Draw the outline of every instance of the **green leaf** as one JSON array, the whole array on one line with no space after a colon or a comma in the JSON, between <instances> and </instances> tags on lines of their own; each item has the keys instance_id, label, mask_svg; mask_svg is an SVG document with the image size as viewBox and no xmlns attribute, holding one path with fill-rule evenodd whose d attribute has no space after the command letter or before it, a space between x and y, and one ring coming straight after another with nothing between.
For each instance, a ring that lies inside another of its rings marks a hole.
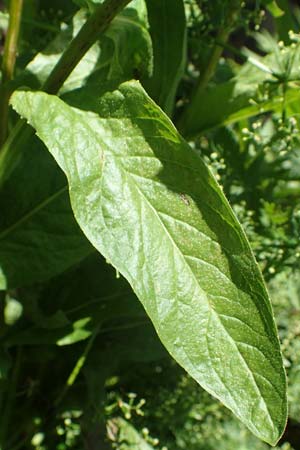
<instances>
[{"instance_id":1,"label":"green leaf","mask_svg":"<svg viewBox=\"0 0 300 450\"><path fill-rule=\"evenodd\" d=\"M153 46L154 60L154 69L152 77L144 83L146 89L149 94L164 110L169 115L171 115L174 105L177 88L185 68L186 56L186 23L184 5L183 0L147 0L148 15Z\"/></svg>"},{"instance_id":2,"label":"green leaf","mask_svg":"<svg viewBox=\"0 0 300 450\"><path fill-rule=\"evenodd\" d=\"M148 26L145 7L144 0L135 0L114 19L101 42L101 46L110 63L109 64L108 79L120 79L125 80L138 77L141 78L150 76L152 72L152 44L150 35L147 28Z\"/></svg>"},{"instance_id":3,"label":"green leaf","mask_svg":"<svg viewBox=\"0 0 300 450\"><path fill-rule=\"evenodd\" d=\"M91 321L91 317L87 317L74 322L73 325L73 330L68 334L57 340L57 345L62 346L67 345L71 345L78 342L86 339L91 336L92 332L90 329L86 328L86 327Z\"/></svg>"},{"instance_id":4,"label":"green leaf","mask_svg":"<svg viewBox=\"0 0 300 450\"><path fill-rule=\"evenodd\" d=\"M151 319L161 340L174 358L209 392L218 398L244 422L252 432L267 442L275 444L282 433L286 422L286 383L275 324L270 303L262 277L247 240L220 188L201 159L178 134L170 121L147 95L137 82L129 82L99 98L94 88L85 98L92 112L72 108L56 97L42 93L16 92L12 98L12 105L36 130L68 177L71 201L76 219L89 240L129 281Z\"/></svg>"},{"instance_id":5,"label":"green leaf","mask_svg":"<svg viewBox=\"0 0 300 450\"><path fill-rule=\"evenodd\" d=\"M298 30L297 21L295 12L291 6L289 0L276 0L278 7L285 13L280 16L277 16L275 22L276 30L276 34L279 40L282 40L286 43L290 42L290 38L289 34L290 30Z\"/></svg>"},{"instance_id":6,"label":"green leaf","mask_svg":"<svg viewBox=\"0 0 300 450\"><path fill-rule=\"evenodd\" d=\"M277 0L273 0L269 2L268 3L266 7L267 7L267 9L274 18L277 18L283 16L285 13L278 5L276 1Z\"/></svg>"},{"instance_id":7,"label":"green leaf","mask_svg":"<svg viewBox=\"0 0 300 450\"><path fill-rule=\"evenodd\" d=\"M34 84L41 86L45 81L60 58L62 54L72 39L76 36L80 29L86 21L86 14L84 10L80 10L73 16L72 23L67 27L63 27L60 33L55 38L43 51L38 53L31 62L27 65L24 73L20 75L20 80L23 81L23 85L33 85L31 78L35 77L37 81ZM88 51L73 71L66 81L61 89L61 92L66 92L79 87L84 84L84 82L93 71L97 67L101 52L99 42L96 42Z\"/></svg>"},{"instance_id":8,"label":"green leaf","mask_svg":"<svg viewBox=\"0 0 300 450\"><path fill-rule=\"evenodd\" d=\"M106 32L89 50L69 76L60 90L60 95L78 88L85 84L86 80L96 71L101 73L103 80L110 79L127 80L137 76L141 78L150 76L152 72L153 59L151 38L148 29L147 12L144 0L135 0L119 14L115 18ZM41 87L62 55L65 49L69 44L71 39L75 37L86 20L86 11L80 10L74 16L70 25L63 27L61 31L55 38L43 51L38 53L26 67L25 71L20 74L11 84L14 89L19 86L29 86L35 89Z\"/></svg>"}]
</instances>

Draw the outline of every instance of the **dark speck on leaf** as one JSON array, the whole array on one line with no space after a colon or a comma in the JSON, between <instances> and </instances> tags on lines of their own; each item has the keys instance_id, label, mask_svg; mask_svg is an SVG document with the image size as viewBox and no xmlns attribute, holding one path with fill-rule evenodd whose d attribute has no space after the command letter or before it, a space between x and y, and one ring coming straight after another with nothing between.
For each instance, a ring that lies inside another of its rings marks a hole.
<instances>
[{"instance_id":1,"label":"dark speck on leaf","mask_svg":"<svg viewBox=\"0 0 300 450\"><path fill-rule=\"evenodd\" d=\"M186 195L181 193L180 196L181 200L187 205L190 205L190 203L189 199Z\"/></svg>"}]
</instances>

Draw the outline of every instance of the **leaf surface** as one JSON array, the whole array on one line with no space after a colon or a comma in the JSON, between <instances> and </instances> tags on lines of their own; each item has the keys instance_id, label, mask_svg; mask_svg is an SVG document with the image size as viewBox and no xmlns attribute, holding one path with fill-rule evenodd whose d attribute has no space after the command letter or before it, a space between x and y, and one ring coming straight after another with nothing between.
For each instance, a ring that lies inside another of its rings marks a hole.
<instances>
[{"instance_id":1,"label":"leaf surface","mask_svg":"<svg viewBox=\"0 0 300 450\"><path fill-rule=\"evenodd\" d=\"M42 93L16 92L12 99L13 106L37 131L68 178L72 207L78 223L90 241L128 280L151 319L161 340L173 357L209 392L218 398L229 408L260 438L272 444L276 443L283 431L286 421L286 383L275 324L269 299L258 267L246 238L219 186L201 159L180 136L170 121L148 96L137 82L129 82L99 98L95 90L86 94L85 99L93 112L72 108L56 97Z\"/></svg>"}]
</instances>

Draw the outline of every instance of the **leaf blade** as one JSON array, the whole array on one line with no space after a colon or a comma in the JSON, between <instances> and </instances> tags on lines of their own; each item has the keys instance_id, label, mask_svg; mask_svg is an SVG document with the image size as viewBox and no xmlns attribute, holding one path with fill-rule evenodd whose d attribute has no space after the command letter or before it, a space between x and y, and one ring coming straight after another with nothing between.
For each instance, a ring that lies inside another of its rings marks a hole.
<instances>
[{"instance_id":1,"label":"leaf blade","mask_svg":"<svg viewBox=\"0 0 300 450\"><path fill-rule=\"evenodd\" d=\"M284 429L286 417L285 376L271 307L263 281L247 240L218 185L198 155L192 151L179 135L170 121L148 97L137 83L130 82L96 100L94 109L98 114L71 108L58 99L42 93L18 92L13 95L13 107L32 124L68 177L72 205L76 219L90 241L129 281L151 319L163 343L174 358L209 392L218 398L238 416L256 435L273 445L278 439Z\"/></svg>"},{"instance_id":2,"label":"leaf blade","mask_svg":"<svg viewBox=\"0 0 300 450\"><path fill-rule=\"evenodd\" d=\"M152 76L143 83L151 97L156 101L167 114L171 116L173 110L177 88L181 78L183 76L186 59L186 22L184 4L182 0L147 0L147 6L151 38L152 36L154 59L154 68Z\"/></svg>"}]
</instances>

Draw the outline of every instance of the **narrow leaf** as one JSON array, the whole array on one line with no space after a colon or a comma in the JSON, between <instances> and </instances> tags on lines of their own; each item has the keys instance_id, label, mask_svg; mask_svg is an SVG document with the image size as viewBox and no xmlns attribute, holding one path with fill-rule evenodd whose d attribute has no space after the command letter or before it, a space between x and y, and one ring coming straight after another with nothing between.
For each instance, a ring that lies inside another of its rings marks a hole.
<instances>
[{"instance_id":1,"label":"narrow leaf","mask_svg":"<svg viewBox=\"0 0 300 450\"><path fill-rule=\"evenodd\" d=\"M144 83L145 87L149 94L164 110L167 114L171 115L174 105L175 97L178 85L184 71L186 52L186 23L184 5L183 0L147 0L148 15L153 46L154 60L154 68L152 77Z\"/></svg>"},{"instance_id":2,"label":"narrow leaf","mask_svg":"<svg viewBox=\"0 0 300 450\"><path fill-rule=\"evenodd\" d=\"M95 92L88 94L93 112L72 108L56 97L42 93L16 92L12 100L14 108L32 124L68 177L72 205L76 219L90 241L128 280L150 316L160 338L170 353L206 390L218 398L228 407L260 438L272 444L276 443L283 431L286 421L286 383L275 324L269 299L258 267L245 236L221 190L201 159L178 134L170 121L147 95L137 82L129 82L99 98Z\"/></svg>"},{"instance_id":3,"label":"narrow leaf","mask_svg":"<svg viewBox=\"0 0 300 450\"><path fill-rule=\"evenodd\" d=\"M152 44L150 35L147 28L146 8L143 0L139 0L131 3L114 19L101 42L101 46L105 55L110 58L109 69L107 76L108 79L112 79L127 80L136 77L141 78L149 76L152 72Z\"/></svg>"}]
</instances>

